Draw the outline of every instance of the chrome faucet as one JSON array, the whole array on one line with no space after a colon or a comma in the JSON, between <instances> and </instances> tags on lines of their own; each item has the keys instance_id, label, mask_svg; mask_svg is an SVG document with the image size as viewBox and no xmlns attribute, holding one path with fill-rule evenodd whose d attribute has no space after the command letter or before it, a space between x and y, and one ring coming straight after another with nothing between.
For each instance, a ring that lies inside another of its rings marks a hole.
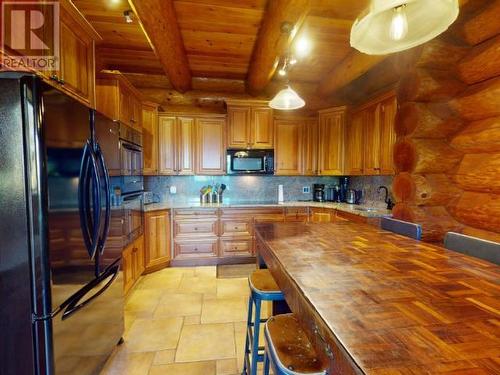
<instances>
[{"instance_id":1,"label":"chrome faucet","mask_svg":"<svg viewBox=\"0 0 500 375\"><path fill-rule=\"evenodd\" d=\"M387 205L387 209L391 211L395 204L391 199L390 200L388 189L386 186L379 186L378 190L377 190L380 195L381 190L385 190L385 197L384 201Z\"/></svg>"}]
</instances>

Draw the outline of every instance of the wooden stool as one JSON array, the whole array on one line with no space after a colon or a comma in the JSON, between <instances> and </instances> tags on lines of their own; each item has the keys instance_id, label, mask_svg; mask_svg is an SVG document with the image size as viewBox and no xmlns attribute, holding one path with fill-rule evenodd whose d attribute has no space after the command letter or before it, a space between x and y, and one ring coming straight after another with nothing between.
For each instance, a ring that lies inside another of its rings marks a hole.
<instances>
[{"instance_id":1,"label":"wooden stool","mask_svg":"<svg viewBox=\"0 0 500 375\"><path fill-rule=\"evenodd\" d=\"M264 375L269 375L269 369L272 368L274 375L327 375L325 367L318 358L314 349L294 314L284 314L272 317L265 323L265 344L264 367Z\"/></svg>"},{"instance_id":2,"label":"wooden stool","mask_svg":"<svg viewBox=\"0 0 500 375\"><path fill-rule=\"evenodd\" d=\"M257 375L257 363L264 361L263 347L259 347L259 341L260 325L268 320L266 319L261 319L261 305L262 301L277 301L284 300L284 296L272 276L268 269L257 269L249 277L250 294L248 306L247 331L245 347L243 375ZM253 315L253 307L255 304L255 315Z\"/></svg>"}]
</instances>

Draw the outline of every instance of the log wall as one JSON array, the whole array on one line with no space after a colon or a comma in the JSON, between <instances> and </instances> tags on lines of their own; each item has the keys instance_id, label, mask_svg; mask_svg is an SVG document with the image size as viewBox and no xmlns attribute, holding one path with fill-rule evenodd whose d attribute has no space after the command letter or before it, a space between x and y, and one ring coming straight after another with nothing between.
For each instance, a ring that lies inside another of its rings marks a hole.
<instances>
[{"instance_id":1,"label":"log wall","mask_svg":"<svg viewBox=\"0 0 500 375\"><path fill-rule=\"evenodd\" d=\"M393 193L397 202L393 214L397 218L418 223L423 226L423 240L431 242L440 242L447 231L456 231L496 241L500 241L500 28L495 10L500 9L500 0L493 0L472 14L462 14L457 21L458 25L437 40L432 41L408 54L413 60L410 68L401 77L398 90L399 109L395 125L398 138L394 151L394 156L397 174L393 181Z\"/></svg>"}]
</instances>

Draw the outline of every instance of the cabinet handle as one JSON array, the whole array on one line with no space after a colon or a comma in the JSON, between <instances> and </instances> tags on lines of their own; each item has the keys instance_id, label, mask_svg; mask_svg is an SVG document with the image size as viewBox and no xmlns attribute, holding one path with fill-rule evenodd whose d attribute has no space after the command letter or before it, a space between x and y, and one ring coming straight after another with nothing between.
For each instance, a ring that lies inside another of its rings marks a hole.
<instances>
[{"instance_id":1,"label":"cabinet handle","mask_svg":"<svg viewBox=\"0 0 500 375\"><path fill-rule=\"evenodd\" d=\"M194 251L198 251L198 248L196 247L195 246Z\"/></svg>"},{"instance_id":2,"label":"cabinet handle","mask_svg":"<svg viewBox=\"0 0 500 375\"><path fill-rule=\"evenodd\" d=\"M196 231L199 229L196 227L193 229Z\"/></svg>"}]
</instances>

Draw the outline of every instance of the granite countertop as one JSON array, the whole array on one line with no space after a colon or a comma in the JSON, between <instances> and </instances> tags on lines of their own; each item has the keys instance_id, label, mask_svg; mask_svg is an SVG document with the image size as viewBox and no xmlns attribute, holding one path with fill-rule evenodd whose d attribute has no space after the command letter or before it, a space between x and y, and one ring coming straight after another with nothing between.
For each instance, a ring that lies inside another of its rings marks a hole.
<instances>
[{"instance_id":1,"label":"granite countertop","mask_svg":"<svg viewBox=\"0 0 500 375\"><path fill-rule=\"evenodd\" d=\"M236 202L204 204L200 204L199 202L166 202L149 204L144 206L144 210L145 212L169 209L196 208L212 208L257 207L313 207L334 209L365 217L378 217L393 216L390 210L385 209L368 205L357 205L344 203L326 202L302 201L286 201L281 203L273 202Z\"/></svg>"}]
</instances>

